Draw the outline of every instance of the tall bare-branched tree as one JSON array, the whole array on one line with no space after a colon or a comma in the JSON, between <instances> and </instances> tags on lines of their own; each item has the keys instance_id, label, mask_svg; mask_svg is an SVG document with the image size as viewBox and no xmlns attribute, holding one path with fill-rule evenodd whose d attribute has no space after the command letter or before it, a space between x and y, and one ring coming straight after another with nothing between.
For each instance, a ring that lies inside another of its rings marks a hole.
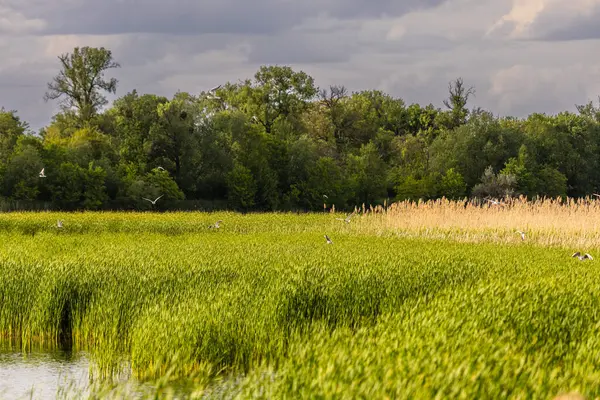
<instances>
[{"instance_id":1,"label":"tall bare-branched tree","mask_svg":"<svg viewBox=\"0 0 600 400\"><path fill-rule=\"evenodd\" d=\"M111 51L103 48L86 47L76 47L72 53L64 54L58 57L61 64L61 70L48 85L48 89L44 97L44 101L60 99L63 110L75 110L82 121L88 121L97 113L100 108L108 103L102 92L116 93L117 82L116 78L104 79L104 72L109 69L121 67L118 63L113 60Z\"/></svg>"}]
</instances>

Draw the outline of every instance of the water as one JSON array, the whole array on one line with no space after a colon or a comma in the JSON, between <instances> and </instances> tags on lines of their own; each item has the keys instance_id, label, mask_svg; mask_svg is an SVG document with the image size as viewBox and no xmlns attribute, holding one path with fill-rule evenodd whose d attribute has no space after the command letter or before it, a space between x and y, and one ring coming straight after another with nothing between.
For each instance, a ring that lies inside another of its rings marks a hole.
<instances>
[{"instance_id":1,"label":"water","mask_svg":"<svg viewBox=\"0 0 600 400\"><path fill-rule=\"evenodd\" d=\"M90 375L90 358L87 352L73 352L60 349L40 349L24 352L19 348L12 347L5 345L0 345L0 400L11 400L32 399L36 400L57 399L79 399L86 398L91 394L104 398L129 398L136 399L151 398L156 388L151 383L142 383L125 374L111 383L101 382L93 382Z\"/></svg>"},{"instance_id":2,"label":"water","mask_svg":"<svg viewBox=\"0 0 600 400\"><path fill-rule=\"evenodd\" d=\"M13 348L6 347L0 348L0 399L51 399L64 398L64 392L66 388L79 389L81 394L87 393L85 389L89 384L89 360L86 353L73 353L61 350L35 351L24 353Z\"/></svg>"},{"instance_id":3,"label":"water","mask_svg":"<svg viewBox=\"0 0 600 400\"><path fill-rule=\"evenodd\" d=\"M153 398L156 393L156 386L150 383L141 383L126 373L112 385L99 387L92 382L90 374L90 359L87 352L75 352L59 349L36 349L22 353L22 349L0 344L0 400L49 399L82 399L94 394L100 398L137 399ZM212 399L231 398L241 379L240 375L218 380L208 387L202 398ZM180 398L189 398L190 394L194 392L193 388L186 388L183 382L178 382L171 393L175 399Z\"/></svg>"}]
</instances>

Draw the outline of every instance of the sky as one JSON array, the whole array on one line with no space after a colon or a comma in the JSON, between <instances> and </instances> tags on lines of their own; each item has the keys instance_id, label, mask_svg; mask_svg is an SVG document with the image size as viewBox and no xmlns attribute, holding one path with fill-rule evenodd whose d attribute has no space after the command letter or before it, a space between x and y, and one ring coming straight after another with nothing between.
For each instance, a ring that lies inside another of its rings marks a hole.
<instances>
[{"instance_id":1,"label":"sky","mask_svg":"<svg viewBox=\"0 0 600 400\"><path fill-rule=\"evenodd\" d=\"M600 24L600 0L215 0L0 0L0 107L13 110L35 130L47 124L58 109L57 102L43 101L46 85L59 70L58 55L70 52L77 46L107 47L122 67L107 71L107 77L118 78L117 98L135 89L140 93L152 93L170 97L179 90L196 94L220 84L251 78L261 65L288 65L313 77L318 86L343 85L350 91L377 89L410 103L433 104L440 107L447 96L449 82L459 77L476 91L468 106L482 107L499 115L522 117L534 112L556 113L564 110L575 111L575 105L597 100L600 93Z\"/></svg>"}]
</instances>

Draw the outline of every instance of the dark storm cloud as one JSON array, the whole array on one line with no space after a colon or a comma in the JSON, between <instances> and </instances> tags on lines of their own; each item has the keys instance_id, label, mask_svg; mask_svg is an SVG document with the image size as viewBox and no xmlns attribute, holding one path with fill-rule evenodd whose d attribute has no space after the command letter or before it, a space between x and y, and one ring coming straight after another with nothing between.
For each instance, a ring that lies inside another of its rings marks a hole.
<instances>
[{"instance_id":1,"label":"dark storm cloud","mask_svg":"<svg viewBox=\"0 0 600 400\"><path fill-rule=\"evenodd\" d=\"M398 16L414 10L433 7L443 3L447 0L407 0L403 1L385 0L368 1L364 0L304 0L257 0L253 1L233 0L174 0L170 1L158 0L105 0L101 1L89 0L63 0L44 3L38 0L25 0L21 3L13 2L12 6L29 18L43 18L48 24L43 34L97 34L148 33L167 33L185 35L211 33L268 34L284 31L300 23L307 18L323 15L335 18L346 19L379 17L383 15ZM32 2L36 3L34 7L30 6Z\"/></svg>"}]
</instances>

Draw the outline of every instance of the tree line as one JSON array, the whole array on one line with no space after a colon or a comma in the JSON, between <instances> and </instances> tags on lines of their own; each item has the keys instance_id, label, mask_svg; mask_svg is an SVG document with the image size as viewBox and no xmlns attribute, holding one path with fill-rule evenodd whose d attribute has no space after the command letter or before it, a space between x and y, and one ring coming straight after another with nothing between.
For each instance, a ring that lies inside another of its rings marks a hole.
<instances>
[{"instance_id":1,"label":"tree line","mask_svg":"<svg viewBox=\"0 0 600 400\"><path fill-rule=\"evenodd\" d=\"M325 203L343 209L410 199L525 196L583 197L600 189L600 109L591 102L577 106L577 112L563 112L556 115L532 114L526 118L500 117L487 110L466 107L475 91L459 78L449 83L444 108L408 103L375 89L350 93L344 86L316 87L313 77L284 65L262 66L253 77L236 83L226 82L214 89L196 94L177 92L171 98L150 94L140 94L135 90L118 98L107 108L106 93L116 93L118 80L104 76L119 66L107 48L79 47L59 57L60 70L48 85L46 101L60 101L61 110L40 132L32 132L15 110L0 109L0 202L4 208L39 208L68 210L133 209L233 209L246 211L291 210L322 210ZM145 200L163 196L155 205ZM40 177L42 167L46 176Z\"/></svg>"}]
</instances>

